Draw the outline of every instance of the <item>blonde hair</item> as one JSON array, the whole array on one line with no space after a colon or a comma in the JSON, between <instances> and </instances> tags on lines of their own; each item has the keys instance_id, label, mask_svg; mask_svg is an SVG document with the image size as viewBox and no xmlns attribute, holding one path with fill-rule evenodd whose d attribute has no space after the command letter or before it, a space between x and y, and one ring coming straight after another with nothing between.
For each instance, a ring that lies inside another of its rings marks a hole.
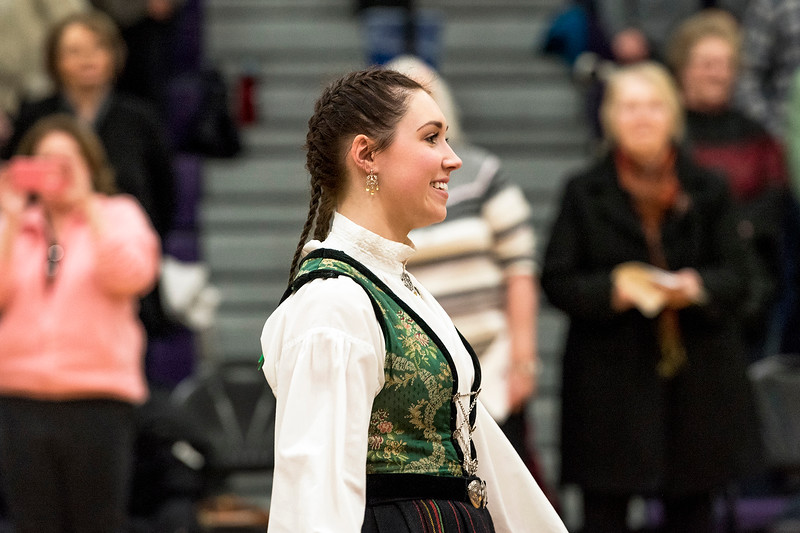
<instances>
[{"instance_id":1,"label":"blonde hair","mask_svg":"<svg viewBox=\"0 0 800 533\"><path fill-rule=\"evenodd\" d=\"M666 61L677 77L685 68L689 60L690 55L695 46L702 40L709 37L720 38L729 44L733 52L735 66L738 66L741 43L741 32L736 18L730 12L717 8L709 8L701 11L685 20L673 33L669 41L666 53Z\"/></svg>"},{"instance_id":2,"label":"blonde hair","mask_svg":"<svg viewBox=\"0 0 800 533\"><path fill-rule=\"evenodd\" d=\"M613 121L614 105L621 87L629 80L634 78L644 81L654 88L672 112L673 116L673 128L672 137L675 142L680 142L683 138L685 127L684 113L677 86L674 79L666 68L660 64L653 61L644 61L616 69L608 76L605 93L600 108L600 117L607 143L611 144L615 141L612 127Z\"/></svg>"},{"instance_id":3,"label":"blonde hair","mask_svg":"<svg viewBox=\"0 0 800 533\"><path fill-rule=\"evenodd\" d=\"M426 89L440 108L448 123L447 139L450 144L462 144L466 142L460 122L459 111L448 85L442 77L431 67L417 56L411 55L401 55L388 62L385 67L399 72L415 80Z\"/></svg>"}]
</instances>

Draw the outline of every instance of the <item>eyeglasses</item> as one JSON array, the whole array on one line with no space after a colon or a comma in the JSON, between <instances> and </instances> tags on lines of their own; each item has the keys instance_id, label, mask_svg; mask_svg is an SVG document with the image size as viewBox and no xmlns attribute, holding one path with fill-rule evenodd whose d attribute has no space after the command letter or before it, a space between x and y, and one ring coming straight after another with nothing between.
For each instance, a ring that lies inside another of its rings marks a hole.
<instances>
[{"instance_id":1,"label":"eyeglasses","mask_svg":"<svg viewBox=\"0 0 800 533\"><path fill-rule=\"evenodd\" d=\"M52 281L57 273L60 261L63 259L64 254L64 250L62 246L56 243L49 245L47 252L47 267L46 272L48 281Z\"/></svg>"}]
</instances>

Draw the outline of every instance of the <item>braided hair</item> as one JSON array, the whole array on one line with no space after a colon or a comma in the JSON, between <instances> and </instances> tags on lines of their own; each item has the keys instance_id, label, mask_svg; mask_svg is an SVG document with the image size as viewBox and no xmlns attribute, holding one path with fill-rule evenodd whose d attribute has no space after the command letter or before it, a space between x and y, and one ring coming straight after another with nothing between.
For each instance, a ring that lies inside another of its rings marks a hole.
<instances>
[{"instance_id":1,"label":"braided hair","mask_svg":"<svg viewBox=\"0 0 800 533\"><path fill-rule=\"evenodd\" d=\"M407 111L410 96L416 90L425 90L419 83L396 71L377 67L349 73L330 84L316 101L313 114L309 120L305 147L307 154L306 168L310 174L310 184L311 194L308 213L290 268L290 283L299 265L303 247L313 229L313 239L323 240L329 232L331 223L340 195L344 189L346 172L345 156L348 150L348 145L356 135L363 134L375 141L372 152L378 152L389 146L393 140L396 127Z\"/></svg>"}]
</instances>

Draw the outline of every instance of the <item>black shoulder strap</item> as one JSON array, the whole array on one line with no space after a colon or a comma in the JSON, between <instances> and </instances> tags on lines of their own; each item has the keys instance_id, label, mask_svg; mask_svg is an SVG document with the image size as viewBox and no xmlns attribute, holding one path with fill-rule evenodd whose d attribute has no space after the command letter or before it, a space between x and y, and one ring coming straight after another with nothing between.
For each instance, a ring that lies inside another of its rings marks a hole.
<instances>
[{"instance_id":1,"label":"black shoulder strap","mask_svg":"<svg viewBox=\"0 0 800 533\"><path fill-rule=\"evenodd\" d=\"M387 347L388 349L388 331L383 314L376 300L367 288L356 278L346 273L334 270L318 269L298 276L287 288L281 299L281 303L301 287L312 280L319 279L329 279L344 276L351 279L365 291L371 303L375 315L382 332Z\"/></svg>"}]
</instances>

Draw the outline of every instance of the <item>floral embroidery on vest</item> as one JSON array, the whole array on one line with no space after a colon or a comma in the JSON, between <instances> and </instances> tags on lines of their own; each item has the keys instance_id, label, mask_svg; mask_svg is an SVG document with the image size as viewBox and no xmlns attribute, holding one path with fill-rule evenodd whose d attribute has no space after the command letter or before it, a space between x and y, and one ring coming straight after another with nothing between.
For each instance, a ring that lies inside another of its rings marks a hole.
<instances>
[{"instance_id":1,"label":"floral embroidery on vest","mask_svg":"<svg viewBox=\"0 0 800 533\"><path fill-rule=\"evenodd\" d=\"M443 351L417 321L403 309L393 296L350 264L336 259L318 257L305 260L298 273L298 278L316 271L327 271L346 275L362 285L378 308L385 326L386 354L384 366L385 385L374 400L368 432L367 473L418 473L459 476L463 473L460 452L453 440L454 413L452 399L455 388L451 367Z\"/></svg>"}]
</instances>

